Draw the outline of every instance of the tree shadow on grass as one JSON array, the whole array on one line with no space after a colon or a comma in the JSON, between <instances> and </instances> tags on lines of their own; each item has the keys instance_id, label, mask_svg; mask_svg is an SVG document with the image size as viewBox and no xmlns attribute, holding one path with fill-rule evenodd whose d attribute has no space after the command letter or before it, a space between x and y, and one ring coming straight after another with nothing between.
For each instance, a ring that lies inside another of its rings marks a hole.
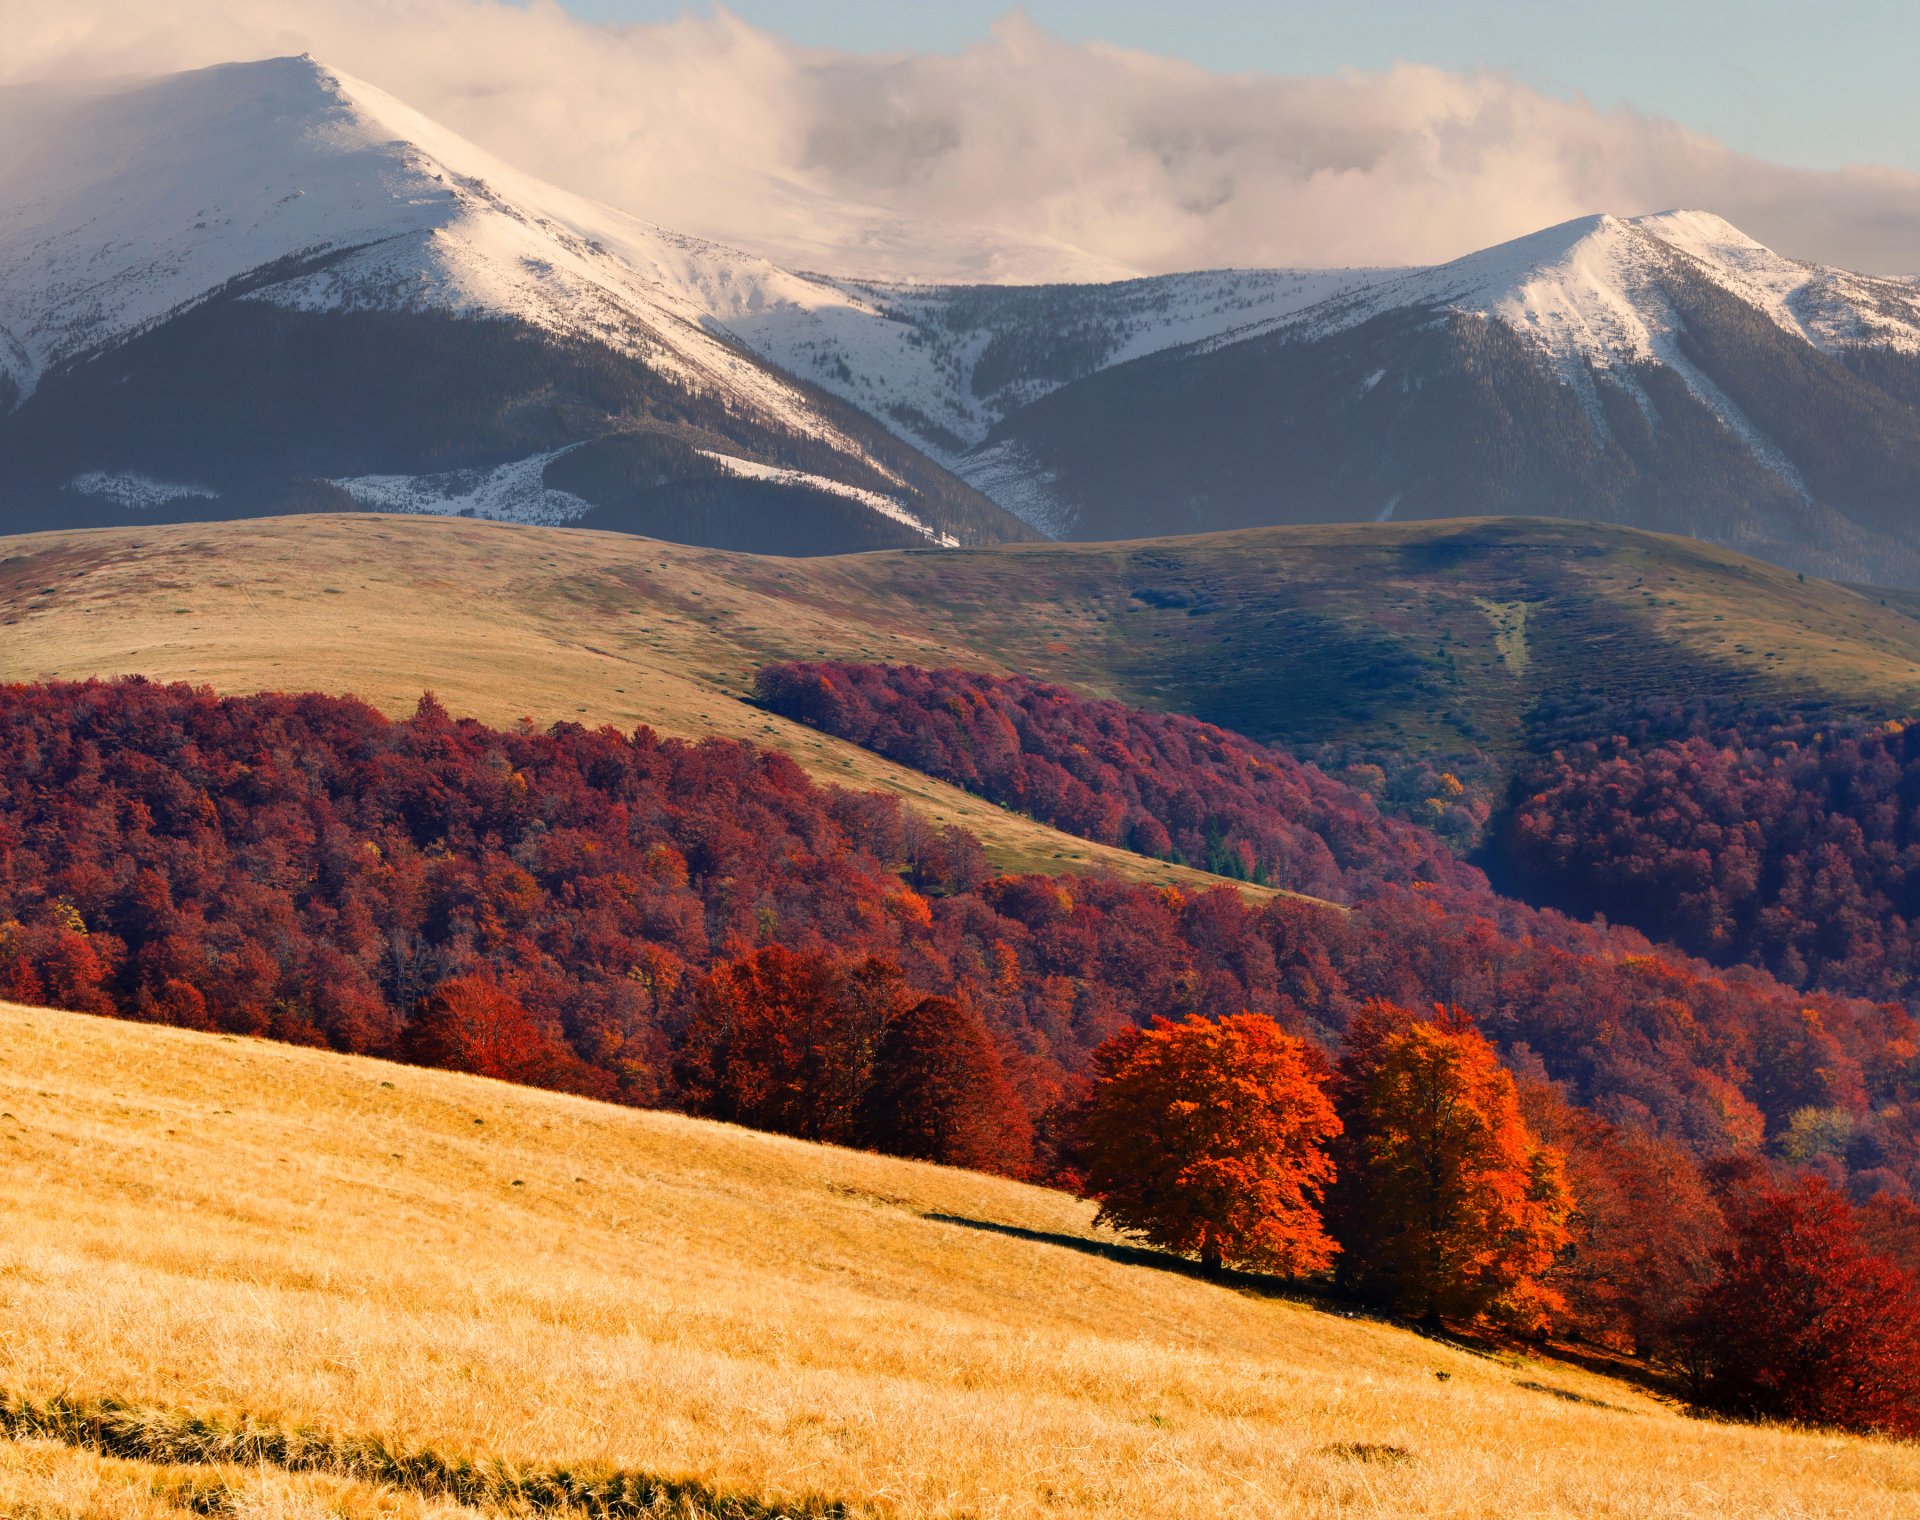
<instances>
[{"instance_id":1,"label":"tree shadow on grass","mask_svg":"<svg viewBox=\"0 0 1920 1520\"><path fill-rule=\"evenodd\" d=\"M1301 1303L1352 1317L1353 1310L1327 1293L1297 1281L1229 1268L1209 1269L1197 1261L1154 1248L1039 1230L940 1212L926 1212L923 1219L1042 1244L1057 1246L1118 1263L1172 1274L1258 1296Z\"/></svg>"},{"instance_id":2,"label":"tree shadow on grass","mask_svg":"<svg viewBox=\"0 0 1920 1520\"><path fill-rule=\"evenodd\" d=\"M1408 1331L1441 1345L1484 1360L1505 1362L1524 1346L1528 1357L1542 1356L1635 1385L1649 1392L1671 1398L1678 1392L1673 1378L1629 1359L1557 1342L1545 1348L1501 1336L1467 1333L1376 1313L1312 1284L1228 1268L1210 1270L1194 1260L1153 1248L1035 1229L930 1210L921 1215L923 1219L1040 1244L1056 1246L1121 1264L1180 1276L1262 1298L1287 1301L1352 1320L1360 1320ZM1582 1394L1531 1381L1516 1381L1516 1386L1571 1402L1613 1409L1620 1408Z\"/></svg>"}]
</instances>

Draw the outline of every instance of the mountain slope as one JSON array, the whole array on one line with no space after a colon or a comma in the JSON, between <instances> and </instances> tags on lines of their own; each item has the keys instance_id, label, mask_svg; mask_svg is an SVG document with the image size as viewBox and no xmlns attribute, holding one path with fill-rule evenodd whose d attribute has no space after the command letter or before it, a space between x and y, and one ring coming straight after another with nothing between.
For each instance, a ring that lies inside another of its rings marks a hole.
<instances>
[{"instance_id":1,"label":"mountain slope","mask_svg":"<svg viewBox=\"0 0 1920 1520\"><path fill-rule=\"evenodd\" d=\"M9 1157L9 1226L0 1255L11 1293L7 1400L119 1398L145 1415L135 1427L171 1437L167 1461L95 1473L155 1507L101 1513L203 1514L211 1488L242 1514L279 1488L289 1513L449 1514L416 1485L464 1458L499 1476L567 1468L682 1481L687 1514L817 1513L837 1501L847 1515L1118 1514L1178 1506L1192 1516L1241 1514L1252 1491L1267 1514L1496 1512L1689 1517L1746 1508L1860 1517L1891 1512L1920 1478L1910 1446L1688 1419L1630 1382L1543 1355L1483 1355L1263 1293L1203 1282L1089 1227L1089 1205L1039 1188L463 1077L281 1046L0 1005L0 1142ZM187 1415L311 1429L315 1472L208 1466ZM64 1514L48 1445L0 1441L0 1499ZM432 1455L377 1486L329 1468L347 1436Z\"/></svg>"},{"instance_id":2,"label":"mountain slope","mask_svg":"<svg viewBox=\"0 0 1920 1520\"><path fill-rule=\"evenodd\" d=\"M842 280L833 284L848 300L772 301L725 315L726 326L755 351L865 410L944 463L959 467L1007 415L1065 385L1134 358L1244 330L1257 330L1339 297L1350 297L1400 270L1210 270L1102 284L1023 286L885 284Z\"/></svg>"},{"instance_id":3,"label":"mountain slope","mask_svg":"<svg viewBox=\"0 0 1920 1520\"><path fill-rule=\"evenodd\" d=\"M1491 512L1585 517L1704 537L1822 574L1920 584L1920 534L1910 510L1920 491L1920 286L1786 261L1711 215L1673 213L1640 219L1587 218L1430 270L1367 279L1313 306L1097 372L1009 414L955 467L1058 535L1098 538L1282 523L1448 517Z\"/></svg>"},{"instance_id":4,"label":"mountain slope","mask_svg":"<svg viewBox=\"0 0 1920 1520\"><path fill-rule=\"evenodd\" d=\"M211 517L296 502L587 521L756 547L848 547L1020 537L1024 530L935 465L835 400L779 374L741 348L718 319L768 302L845 304L847 295L751 257L672 234L520 175L373 88L302 58L229 66L109 88L29 87L0 94L0 127L12 147L0 167L0 449L13 524L123 519L128 511Z\"/></svg>"},{"instance_id":5,"label":"mountain slope","mask_svg":"<svg viewBox=\"0 0 1920 1520\"><path fill-rule=\"evenodd\" d=\"M1304 746L1347 739L1433 757L1525 748L1554 709L1643 698L1773 704L1883 718L1920 709L1920 623L1904 601L1796 575L1709 545L1612 527L1524 520L1281 528L1112 545L1024 545L941 553L882 553L793 562L568 530L443 520L330 517L38 535L0 546L0 680L142 673L238 690L348 690L401 715L430 687L456 710L508 724L524 714L746 738L785 750L821 778L888 788L1011 847L989 824L1011 816L751 707L755 670L778 660L830 658L1024 674L1150 709L1187 713L1259 739ZM1091 848L1049 832L1002 857L1041 870L1056 850L1085 862Z\"/></svg>"}]
</instances>

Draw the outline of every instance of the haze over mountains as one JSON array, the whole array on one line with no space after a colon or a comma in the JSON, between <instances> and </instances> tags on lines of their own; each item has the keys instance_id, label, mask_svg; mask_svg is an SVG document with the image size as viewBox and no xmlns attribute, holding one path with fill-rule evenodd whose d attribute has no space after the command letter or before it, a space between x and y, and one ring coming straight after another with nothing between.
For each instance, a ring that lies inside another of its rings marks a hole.
<instances>
[{"instance_id":1,"label":"haze over mountains","mask_svg":"<svg viewBox=\"0 0 1920 1520\"><path fill-rule=\"evenodd\" d=\"M1299 522L1516 514L1595 518L1702 537L1820 574L1920 586L1920 282L1860 276L1782 258L1708 212L1586 218L1431 269L1216 271L1113 283L1017 287L902 285L787 271L762 258L664 230L520 174L379 91L305 58L238 64L116 86L15 87L0 100L0 472L5 529L355 507L621 528L686 541L795 554L1059 537L1096 539Z\"/></svg>"}]
</instances>

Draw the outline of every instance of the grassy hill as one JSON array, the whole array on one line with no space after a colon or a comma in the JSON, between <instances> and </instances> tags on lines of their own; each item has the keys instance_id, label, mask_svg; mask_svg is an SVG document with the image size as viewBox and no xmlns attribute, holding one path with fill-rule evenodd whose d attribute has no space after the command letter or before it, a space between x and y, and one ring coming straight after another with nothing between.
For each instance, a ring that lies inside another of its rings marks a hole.
<instances>
[{"instance_id":1,"label":"grassy hill","mask_svg":"<svg viewBox=\"0 0 1920 1520\"><path fill-rule=\"evenodd\" d=\"M1819 697L1878 710L1920 704L1920 601L1910 594L1811 580L1707 544L1604 525L1518 519L1260 529L1163 540L889 552L816 560L756 557L597 533L442 519L347 515L21 536L0 547L0 624L34 636L7 653L5 672L115 668L127 660L254 685L310 674L360 685L376 701L410 700L424 677L512 716L544 691L543 713L659 711L661 725L769 723L715 710L717 698L744 696L753 667L770 659L832 656L1013 668L1140 704L1193 712L1260 737L1304 740L1396 733L1445 741L1463 718L1510 739L1534 700L1582 691Z\"/></svg>"},{"instance_id":2,"label":"grassy hill","mask_svg":"<svg viewBox=\"0 0 1920 1520\"><path fill-rule=\"evenodd\" d=\"M0 1143L9 1197L0 1247L0 1425L66 1434L0 1442L0 1513L39 1516L444 1516L540 1510L569 1480L687 1516L844 1512L853 1516L1190 1515L1886 1516L1920 1496L1920 1450L1900 1444L1695 1421L1630 1383L1547 1358L1473 1352L1254 1290L1202 1282L1092 1230L1086 1204L1038 1188L452 1075L279 1046L0 1005Z\"/></svg>"},{"instance_id":3,"label":"grassy hill","mask_svg":"<svg viewBox=\"0 0 1920 1520\"><path fill-rule=\"evenodd\" d=\"M735 737L785 751L823 782L895 791L935 823L959 823L978 835L1001 870L1111 869L1149 882L1212 883L1217 878L1062 834L908 769L753 708L746 702L761 649L815 648L879 658L954 662L972 653L748 584L754 574L804 576L806 563L704 551L616 534L511 527L451 519L322 516L22 536L0 544L0 681L140 674L240 693L273 689L353 693L392 715L405 715L429 688L455 713L495 722L648 724L669 735Z\"/></svg>"}]
</instances>

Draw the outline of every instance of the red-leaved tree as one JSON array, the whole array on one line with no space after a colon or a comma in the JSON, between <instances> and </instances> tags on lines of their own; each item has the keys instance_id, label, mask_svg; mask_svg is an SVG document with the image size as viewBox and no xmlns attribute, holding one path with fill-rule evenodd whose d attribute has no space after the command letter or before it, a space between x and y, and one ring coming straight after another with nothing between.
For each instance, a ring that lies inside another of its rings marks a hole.
<instances>
[{"instance_id":1,"label":"red-leaved tree","mask_svg":"<svg viewBox=\"0 0 1920 1520\"><path fill-rule=\"evenodd\" d=\"M1734 1185L1725 1204L1732 1237L1716 1254L1717 1276L1693 1306L1688 1333L1689 1359L1701 1402L1733 1413L1910 1436L1920 1435L1920 1326L1914 1315L1920 1283L1863 1244L1852 1209L1825 1181L1809 1175L1786 1187L1749 1179Z\"/></svg>"},{"instance_id":2,"label":"red-leaved tree","mask_svg":"<svg viewBox=\"0 0 1920 1520\"><path fill-rule=\"evenodd\" d=\"M878 1049L863 1110L862 1139L873 1148L896 1155L1018 1176L1030 1169L1034 1131L1020 1098L1006 1076L996 1040L976 1010L947 997L921 998L890 1021Z\"/></svg>"},{"instance_id":3,"label":"red-leaved tree","mask_svg":"<svg viewBox=\"0 0 1920 1520\"><path fill-rule=\"evenodd\" d=\"M1571 1104L1551 1085L1534 1081L1521 1089L1523 1111L1531 1129L1565 1156L1566 1174L1575 1202L1567 1221L1569 1237L1548 1279L1566 1300L1568 1325L1585 1337L1651 1357L1671 1350L1682 1328L1687 1306L1713 1272L1713 1250L1725 1240L1720 1209L1697 1162L1675 1143L1643 1132L1623 1129Z\"/></svg>"},{"instance_id":4,"label":"red-leaved tree","mask_svg":"<svg viewBox=\"0 0 1920 1520\"><path fill-rule=\"evenodd\" d=\"M404 1039L402 1051L416 1063L597 1097L610 1096L613 1078L582 1061L555 1029L536 1018L512 992L484 974L471 974L443 980L421 1003Z\"/></svg>"},{"instance_id":5,"label":"red-leaved tree","mask_svg":"<svg viewBox=\"0 0 1920 1520\"><path fill-rule=\"evenodd\" d=\"M707 1116L813 1140L847 1144L858 1143L862 1105L872 1078L873 1062L888 1024L913 997L898 968L876 958L847 966L828 954L771 945L717 965L696 987L695 1007L681 1046L681 1080L688 1107Z\"/></svg>"}]
</instances>

